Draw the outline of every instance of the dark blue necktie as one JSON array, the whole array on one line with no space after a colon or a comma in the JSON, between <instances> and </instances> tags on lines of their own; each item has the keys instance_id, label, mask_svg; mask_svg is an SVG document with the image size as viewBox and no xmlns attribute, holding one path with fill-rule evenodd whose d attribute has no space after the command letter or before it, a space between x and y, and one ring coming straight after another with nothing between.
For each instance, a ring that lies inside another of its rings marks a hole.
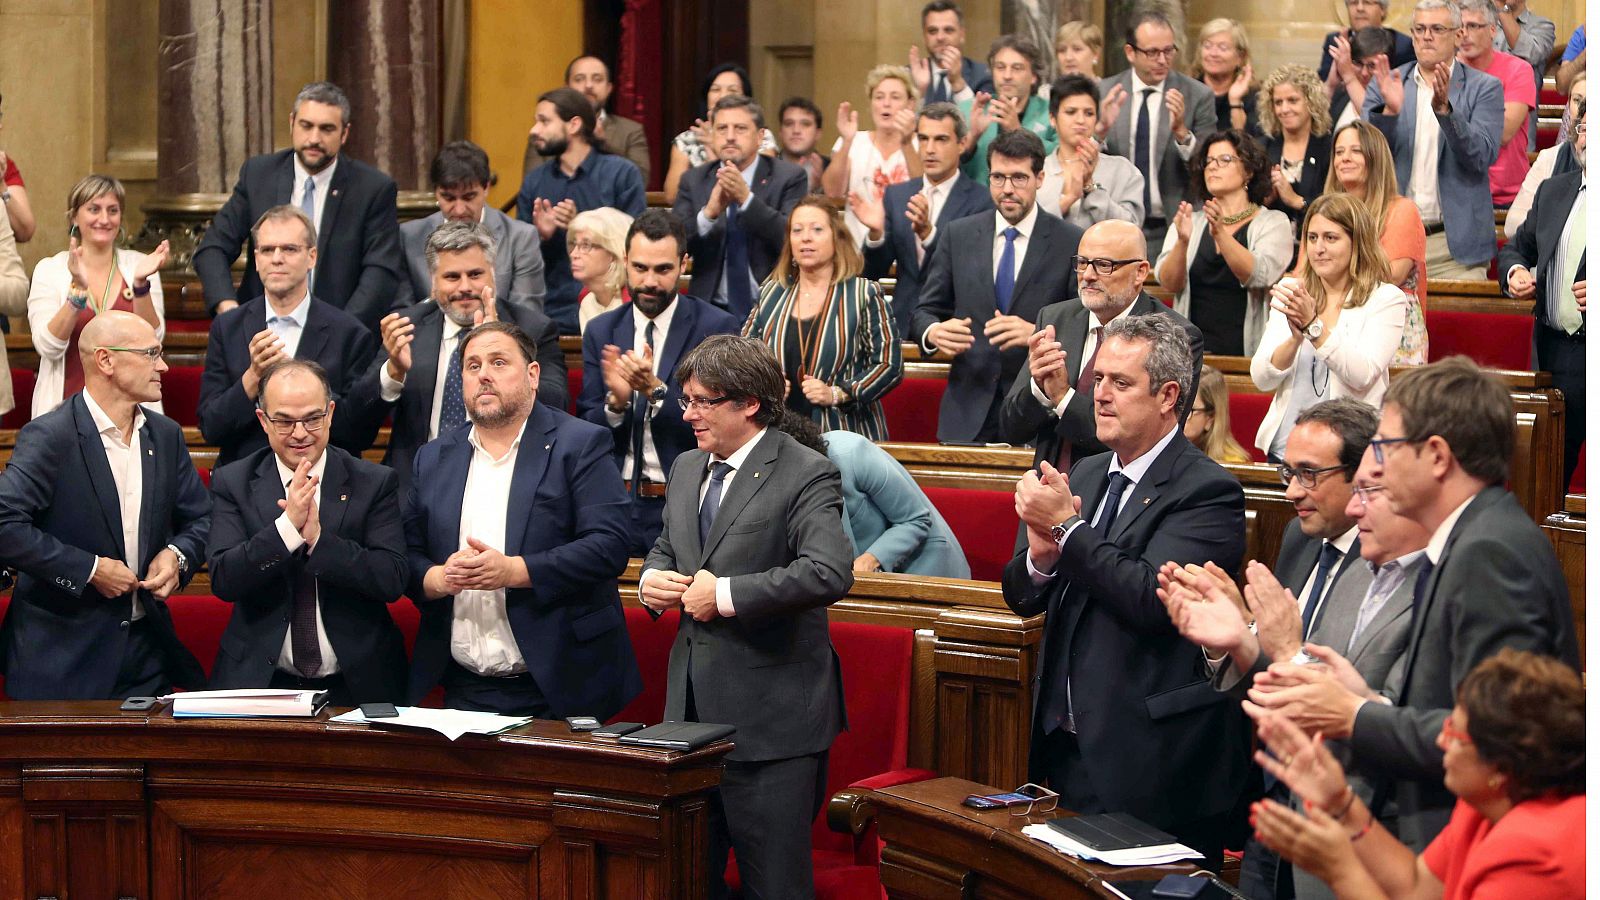
<instances>
[{"instance_id":1,"label":"dark blue necktie","mask_svg":"<svg viewBox=\"0 0 1600 900\"><path fill-rule=\"evenodd\" d=\"M457 351L462 336L467 332L463 329L445 345L448 358L444 389L441 401L440 415L437 436L441 436L454 430L464 424L467 418L464 397L460 355Z\"/></svg>"},{"instance_id":2,"label":"dark blue necktie","mask_svg":"<svg viewBox=\"0 0 1600 900\"><path fill-rule=\"evenodd\" d=\"M632 399L633 445L634 465L632 471L632 491L637 497L644 470L644 461L643 457L645 430L649 426L648 409L649 400L643 392L635 391ZM655 322L647 323L644 335L645 346L652 351L653 358L655 330Z\"/></svg>"},{"instance_id":3,"label":"dark blue necktie","mask_svg":"<svg viewBox=\"0 0 1600 900\"><path fill-rule=\"evenodd\" d=\"M1154 132L1155 122L1149 97L1157 91L1153 88L1146 88L1139 91L1139 108L1133 140L1133 161L1135 166L1144 177L1144 202L1147 217L1160 217L1165 214L1152 209L1153 200L1151 186L1158 173L1154 172L1151 165L1151 136Z\"/></svg>"},{"instance_id":4,"label":"dark blue necktie","mask_svg":"<svg viewBox=\"0 0 1600 900\"><path fill-rule=\"evenodd\" d=\"M1322 605L1329 576L1342 557L1342 552L1330 542L1324 541L1320 552L1317 567L1311 584L1311 588L1302 617L1302 640L1309 639L1312 632Z\"/></svg>"},{"instance_id":5,"label":"dark blue necktie","mask_svg":"<svg viewBox=\"0 0 1600 900\"><path fill-rule=\"evenodd\" d=\"M711 466L710 481L700 507L699 516L699 530L702 549L705 544L720 507L722 490L725 479L733 468L725 462L718 462Z\"/></svg>"},{"instance_id":6,"label":"dark blue necktie","mask_svg":"<svg viewBox=\"0 0 1600 900\"><path fill-rule=\"evenodd\" d=\"M997 309L1002 314L1009 314L1015 283L1015 239L1021 234L1016 227L1008 227L1002 233L1006 241L1002 251L995 279L995 293Z\"/></svg>"},{"instance_id":7,"label":"dark blue necktie","mask_svg":"<svg viewBox=\"0 0 1600 900\"><path fill-rule=\"evenodd\" d=\"M1425 555L1418 566L1418 573L1413 592L1413 633L1421 627L1421 605L1430 585L1431 576L1436 564Z\"/></svg>"},{"instance_id":8,"label":"dark blue necktie","mask_svg":"<svg viewBox=\"0 0 1600 900\"><path fill-rule=\"evenodd\" d=\"M753 306L753 299L750 287L751 271L749 263L748 238L740 222L741 212L737 205L729 205L725 212L724 276L726 284L726 300L729 311L742 323L748 316Z\"/></svg>"},{"instance_id":9,"label":"dark blue necktie","mask_svg":"<svg viewBox=\"0 0 1600 900\"><path fill-rule=\"evenodd\" d=\"M1109 536L1111 527L1118 515L1122 496L1128 485L1132 483L1128 477L1119 472L1114 472L1109 475L1106 497L1100 514L1100 518L1095 527L1102 536Z\"/></svg>"}]
</instances>

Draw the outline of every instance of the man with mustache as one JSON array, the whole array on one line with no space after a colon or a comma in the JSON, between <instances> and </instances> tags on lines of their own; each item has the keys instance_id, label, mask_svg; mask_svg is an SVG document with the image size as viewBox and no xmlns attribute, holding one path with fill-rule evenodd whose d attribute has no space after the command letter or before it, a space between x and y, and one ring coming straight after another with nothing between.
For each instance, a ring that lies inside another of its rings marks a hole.
<instances>
[{"instance_id":1,"label":"man with mustache","mask_svg":"<svg viewBox=\"0 0 1600 900\"><path fill-rule=\"evenodd\" d=\"M728 313L694 296L678 294L677 283L687 258L687 235L681 223L666 210L650 209L633 222L626 239L626 277L632 302L596 317L586 328L583 341L584 387L578 401L578 416L610 428L614 441L614 458L624 478L631 503L631 556L644 557L661 533L667 478L678 455L696 442L677 402L682 390L673 374L680 359L712 333L738 334L741 322Z\"/></svg>"},{"instance_id":2,"label":"man with mustache","mask_svg":"<svg viewBox=\"0 0 1600 900\"><path fill-rule=\"evenodd\" d=\"M412 457L423 444L463 426L467 421L458 351L460 339L479 321L513 321L534 341L540 366L539 399L558 410L567 408L566 369L555 324L544 314L526 306L496 301L496 263L500 249L486 227L476 222L446 222L429 236L425 250L432 285L430 298L410 308L384 317L380 325L385 356L369 368L351 390L351 415L368 440L392 412L393 424L384 462L398 471L403 492L410 482Z\"/></svg>"}]
</instances>

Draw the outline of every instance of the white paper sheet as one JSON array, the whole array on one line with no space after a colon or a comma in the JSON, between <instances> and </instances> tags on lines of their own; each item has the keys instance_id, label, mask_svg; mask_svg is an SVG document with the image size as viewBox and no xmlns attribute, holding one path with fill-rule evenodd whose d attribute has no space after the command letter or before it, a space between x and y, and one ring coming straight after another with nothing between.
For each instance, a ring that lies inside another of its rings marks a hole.
<instances>
[{"instance_id":1,"label":"white paper sheet","mask_svg":"<svg viewBox=\"0 0 1600 900\"><path fill-rule=\"evenodd\" d=\"M400 726L431 730L443 735L453 741L468 733L490 735L497 734L533 721L532 717L513 717L484 712L416 707L397 707L398 716L369 720L357 709L332 718L330 722L346 724L377 724L381 726Z\"/></svg>"},{"instance_id":2,"label":"white paper sheet","mask_svg":"<svg viewBox=\"0 0 1600 900\"><path fill-rule=\"evenodd\" d=\"M1110 865L1129 867L1158 865L1194 858L1203 858L1203 855L1184 845L1176 843L1143 847L1117 851L1097 851L1082 844L1045 823L1028 825L1022 829L1023 834L1048 845L1061 852L1086 860L1102 862Z\"/></svg>"}]
</instances>

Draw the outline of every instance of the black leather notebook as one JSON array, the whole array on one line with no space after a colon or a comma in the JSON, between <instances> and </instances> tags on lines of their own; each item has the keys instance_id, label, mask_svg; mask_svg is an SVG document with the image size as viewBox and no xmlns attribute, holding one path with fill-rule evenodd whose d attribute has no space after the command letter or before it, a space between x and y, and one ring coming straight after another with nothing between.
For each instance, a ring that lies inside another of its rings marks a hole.
<instances>
[{"instance_id":1,"label":"black leather notebook","mask_svg":"<svg viewBox=\"0 0 1600 900\"><path fill-rule=\"evenodd\" d=\"M687 751L696 749L735 733L735 726L725 724L688 722L666 722L621 736L618 743Z\"/></svg>"},{"instance_id":2,"label":"black leather notebook","mask_svg":"<svg viewBox=\"0 0 1600 900\"><path fill-rule=\"evenodd\" d=\"M1115 851L1177 843L1176 838L1125 813L1110 813L1059 817L1049 820L1049 826L1095 851Z\"/></svg>"}]
</instances>

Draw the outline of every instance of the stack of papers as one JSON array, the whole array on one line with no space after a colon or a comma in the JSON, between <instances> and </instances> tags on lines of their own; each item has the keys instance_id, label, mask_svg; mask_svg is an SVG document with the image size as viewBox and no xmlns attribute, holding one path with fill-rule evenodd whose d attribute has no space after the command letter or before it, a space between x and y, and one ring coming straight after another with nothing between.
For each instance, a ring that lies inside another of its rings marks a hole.
<instances>
[{"instance_id":1,"label":"stack of papers","mask_svg":"<svg viewBox=\"0 0 1600 900\"><path fill-rule=\"evenodd\" d=\"M467 734L495 735L532 722L534 717L513 717L484 712L416 707L397 707L398 716L369 719L358 709L330 718L330 722L349 724L365 724L385 727L394 726L432 730L454 741Z\"/></svg>"},{"instance_id":2,"label":"stack of papers","mask_svg":"<svg viewBox=\"0 0 1600 900\"><path fill-rule=\"evenodd\" d=\"M1175 843L1138 847L1124 850L1095 850L1077 841L1046 824L1028 825L1021 830L1024 835L1044 843L1059 851L1084 860L1100 862L1110 865L1126 867L1160 865L1186 859L1200 859L1203 855L1184 845Z\"/></svg>"},{"instance_id":3,"label":"stack of papers","mask_svg":"<svg viewBox=\"0 0 1600 900\"><path fill-rule=\"evenodd\" d=\"M304 691L289 689L240 689L185 692L163 696L157 699L171 702L173 717L210 717L233 718L275 717L310 717L319 713L327 698L327 691Z\"/></svg>"}]
</instances>

